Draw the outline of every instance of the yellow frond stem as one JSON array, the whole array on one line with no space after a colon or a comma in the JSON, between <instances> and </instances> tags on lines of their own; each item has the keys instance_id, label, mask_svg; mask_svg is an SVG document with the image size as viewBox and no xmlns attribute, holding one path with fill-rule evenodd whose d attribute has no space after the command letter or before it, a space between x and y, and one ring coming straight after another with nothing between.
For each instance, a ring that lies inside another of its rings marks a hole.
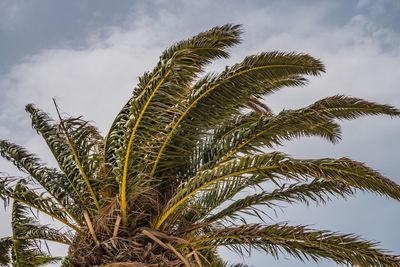
<instances>
[{"instance_id":1,"label":"yellow frond stem","mask_svg":"<svg viewBox=\"0 0 400 267\"><path fill-rule=\"evenodd\" d=\"M126 226L127 222L127 216L126 209L127 205L126 200L126 189L127 177L128 167L130 152L133 140L133 138L135 134L142 117L148 106L153 97L162 84L166 78L170 73L171 73L172 69L172 67L164 76L150 96L137 119L129 139L128 145L126 153L123 173L121 191L121 206L123 222L124 226Z\"/></svg>"},{"instance_id":2,"label":"yellow frond stem","mask_svg":"<svg viewBox=\"0 0 400 267\"><path fill-rule=\"evenodd\" d=\"M169 133L164 142L158 154L152 169L150 176L153 176L161 156L166 146L174 131L175 131L179 124L187 113L191 110L194 105L206 95L220 85L221 84L217 84L211 87L203 93L190 105L188 107L177 121ZM234 74L224 79L221 83L226 81L234 77L251 71L269 68L276 67L295 67L298 65L269 65L267 66L263 66L251 68Z\"/></svg>"},{"instance_id":3,"label":"yellow frond stem","mask_svg":"<svg viewBox=\"0 0 400 267\"><path fill-rule=\"evenodd\" d=\"M55 105L60 121L61 126L63 130L70 148L74 156L75 161L77 164L81 174L87 186L95 204L98 210L100 207L96 197L93 191L88 178L83 168L76 152L72 143L70 139L66 128L64 125L63 121L59 112L58 107L54 99L53 100Z\"/></svg>"},{"instance_id":4,"label":"yellow frond stem","mask_svg":"<svg viewBox=\"0 0 400 267\"><path fill-rule=\"evenodd\" d=\"M92 197L97 209L100 209L100 207L97 199L93 191L88 178L82 166L75 150L70 139L66 130L65 127L63 127L66 135L66 137L72 152L74 156L76 162L78 166L82 176L83 177L86 184Z\"/></svg>"},{"instance_id":5,"label":"yellow frond stem","mask_svg":"<svg viewBox=\"0 0 400 267\"><path fill-rule=\"evenodd\" d=\"M109 134L111 133L108 133L105 139L104 146L104 150L103 163L105 163L106 159L106 146L109 138ZM144 91L152 81L157 74L161 71L161 68L157 70L150 79L144 88ZM113 123L114 125L114 122Z\"/></svg>"},{"instance_id":6,"label":"yellow frond stem","mask_svg":"<svg viewBox=\"0 0 400 267\"><path fill-rule=\"evenodd\" d=\"M185 196L179 201L167 210L161 218L160 218L155 227L155 230L158 230L162 224L176 208L180 205L191 196L198 192L199 191L217 182L225 179L229 177L242 174L259 170L263 170L268 169L277 168L280 166L264 166L266 167L252 168L232 173L229 174L215 179L197 188L190 193Z\"/></svg>"}]
</instances>

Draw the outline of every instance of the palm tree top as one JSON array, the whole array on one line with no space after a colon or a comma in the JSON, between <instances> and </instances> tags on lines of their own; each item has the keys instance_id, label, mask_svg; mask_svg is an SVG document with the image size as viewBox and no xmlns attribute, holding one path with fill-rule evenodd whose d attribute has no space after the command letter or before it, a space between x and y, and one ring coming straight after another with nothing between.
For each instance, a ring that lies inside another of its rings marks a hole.
<instances>
[{"instance_id":1,"label":"palm tree top","mask_svg":"<svg viewBox=\"0 0 400 267\"><path fill-rule=\"evenodd\" d=\"M12 199L20 214L12 218L25 218L28 206L48 215L65 225L66 229L56 230L49 227L32 226L39 235L30 235L28 240L45 239L70 245L68 256L61 266L185 266L228 266L217 253L220 246L230 247L240 255L253 248L277 257L283 252L300 259L317 261L326 258L343 265L348 264L360 266L400 266L400 258L355 234L343 234L283 223L272 223L268 219L277 207L285 203L306 202L326 203L332 196L343 197L354 196L357 191L371 192L400 200L400 186L362 163L346 158L299 159L278 151L283 142L306 136L318 136L332 143L340 141L342 132L338 121L373 115L399 116L400 112L397 108L343 95L327 97L300 109L284 110L275 115L263 102L263 98L285 87L306 85L308 76L317 76L326 71L323 62L306 54L290 52L262 52L246 57L240 63L226 67L222 72L204 74L205 66L216 59L229 57L229 48L241 42L242 26L228 24L208 30L174 45L163 52L155 68L142 76L131 97L119 112L104 138L90 122L78 117L67 117L61 114L55 102L58 115L58 122L31 103L25 107L31 117L33 128L43 137L58 164L58 168L49 168L34 154L6 140L0 141L0 154L29 176L26 180L5 176L0 178L0 195L4 200ZM10 262L9 249L16 235L0 243L6 248L0 256L1 264ZM258 217L261 223L249 224L245 221L250 216ZM18 222L23 227L31 227L31 220ZM18 238L24 230L14 228ZM29 242L24 245L30 249L34 244ZM14 266L17 259L13 256Z\"/></svg>"}]
</instances>

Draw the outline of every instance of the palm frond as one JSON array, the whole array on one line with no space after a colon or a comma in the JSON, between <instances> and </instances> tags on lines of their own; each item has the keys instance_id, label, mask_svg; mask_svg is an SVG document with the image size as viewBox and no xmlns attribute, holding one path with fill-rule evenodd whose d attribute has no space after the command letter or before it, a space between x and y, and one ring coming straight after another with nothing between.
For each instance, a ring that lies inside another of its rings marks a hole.
<instances>
[{"instance_id":1,"label":"palm frond","mask_svg":"<svg viewBox=\"0 0 400 267\"><path fill-rule=\"evenodd\" d=\"M180 214L173 223L175 225L178 232L183 233L189 232L199 227L196 223L200 220L208 215L211 211L219 206L236 195L240 191L251 186L251 179L246 180L238 178L239 179L235 179L229 180L224 183L219 183L215 184L209 188L204 192L197 197L189 200L186 204L184 210L181 211Z\"/></svg>"},{"instance_id":2,"label":"palm frond","mask_svg":"<svg viewBox=\"0 0 400 267\"><path fill-rule=\"evenodd\" d=\"M57 262L62 259L59 257L53 257L47 254L40 250L36 249L28 249L21 245L20 242L15 242L15 248L12 250L13 262L16 266L18 266L35 267Z\"/></svg>"},{"instance_id":3,"label":"palm frond","mask_svg":"<svg viewBox=\"0 0 400 267\"><path fill-rule=\"evenodd\" d=\"M213 210L217 209L228 201L232 200L236 195L244 190L261 188L261 183L265 181L265 177L258 175L248 175L245 180L243 177L233 177L225 181L213 184L205 189L194 198L189 198L184 208L180 211L179 216L173 224L178 225L177 228L179 232L186 233L191 233L195 230L210 225L209 220L202 220L205 218L211 216Z\"/></svg>"},{"instance_id":4,"label":"palm frond","mask_svg":"<svg viewBox=\"0 0 400 267\"><path fill-rule=\"evenodd\" d=\"M336 119L352 119L368 115L381 115L400 116L400 111L393 107L388 105L382 105L356 98L348 97L341 95L337 95L320 100L309 106L304 109L283 111L276 116L270 119L265 119L261 122L259 127L247 127L246 137L242 136L246 134L239 135L236 140L232 141L230 148L235 148L221 160L225 160L237 152L245 152L261 146L266 146L270 147L275 144L281 144L282 140L286 140L303 135L319 135L335 143L340 137L340 128L331 120Z\"/></svg>"},{"instance_id":5,"label":"palm frond","mask_svg":"<svg viewBox=\"0 0 400 267\"><path fill-rule=\"evenodd\" d=\"M281 153L268 153L270 154L243 156L220 164L212 169L198 172L199 173L189 179L187 183L183 183L178 188L174 197L168 202L162 214L156 221L155 228L158 229L168 217L188 199L199 192L205 190L216 183L223 182L231 178L240 177L246 179L249 174L259 175L264 178L259 181L273 181L282 177L296 181L304 181L310 178L323 179L329 181L338 181L353 187L391 197L400 201L400 186L363 164L346 158L336 159L294 160Z\"/></svg>"},{"instance_id":6,"label":"palm frond","mask_svg":"<svg viewBox=\"0 0 400 267\"><path fill-rule=\"evenodd\" d=\"M225 129L229 130L219 138L214 138L211 140L207 140L200 146L201 150L195 152L192 162L198 165L187 169L198 169L214 167L220 161L225 160L232 155L237 152L248 154L254 152L258 152L262 151L262 147L266 147L271 148L275 145L280 145L282 141L303 136L319 136L328 140L334 143L338 141L341 135L340 126L329 118L319 117L315 116L311 119L304 118L285 124L275 127L282 120L279 116L269 117L261 116L250 121L245 121L231 129ZM297 116L297 112L293 112L286 117ZM246 145L241 145L246 142Z\"/></svg>"},{"instance_id":7,"label":"palm frond","mask_svg":"<svg viewBox=\"0 0 400 267\"><path fill-rule=\"evenodd\" d=\"M74 158L75 162L84 181L86 185L92 199L97 209L101 208L100 207L96 195L94 192L90 183L88 175L84 168L83 163L89 162L89 157L88 152L90 150L91 145L89 145L89 150L88 150L86 145L80 152L78 147L75 149L75 145L71 139L70 135L59 112L58 106L57 105L55 99L53 99L60 121L60 127L62 130L70 150ZM82 134L85 141L84 144L88 143L85 139L90 136L93 132L93 127L85 127L86 123L83 123L79 120L76 124L80 127L73 132L78 136L77 140L81 139ZM78 155L79 152L83 157L83 162ZM90 169L89 167L89 171L94 172ZM76 121L72 120L74 122Z\"/></svg>"},{"instance_id":8,"label":"palm frond","mask_svg":"<svg viewBox=\"0 0 400 267\"><path fill-rule=\"evenodd\" d=\"M37 193L32 189L26 187L26 181L20 180L15 184L14 180L7 177L0 177L0 197L5 201L10 198L16 201L26 204L26 205L46 214L55 219L61 222L65 225L70 227L78 232L80 232L78 227L70 223L68 215L57 203L53 201L53 198L45 196L45 193Z\"/></svg>"},{"instance_id":9,"label":"palm frond","mask_svg":"<svg viewBox=\"0 0 400 267\"><path fill-rule=\"evenodd\" d=\"M55 229L45 226L34 226L27 230L27 231L21 239L31 239L49 241L55 242L67 245L71 245L73 243L72 242L69 237L65 234L61 233L60 230Z\"/></svg>"},{"instance_id":10,"label":"palm frond","mask_svg":"<svg viewBox=\"0 0 400 267\"><path fill-rule=\"evenodd\" d=\"M132 97L119 113L114 121L106 138L104 161L110 165L112 169L117 167L117 161L116 154L120 147L126 142L125 137L127 126L129 120L136 120L131 116L137 116L142 108L143 104L154 89L158 77L163 77L162 71L166 65L171 66L172 58L174 67L173 78L167 81L169 85L173 85L176 81L185 86L190 83L203 68L205 64L209 63L212 59L229 56L225 49L240 42L240 38L241 30L239 25L232 25L228 24L223 26L214 28L208 31L199 34L190 39L177 43L165 51L161 56L159 62L152 72L146 73L139 79L139 83ZM157 100L162 103L167 100L162 93L161 98Z\"/></svg>"},{"instance_id":11,"label":"palm frond","mask_svg":"<svg viewBox=\"0 0 400 267\"><path fill-rule=\"evenodd\" d=\"M373 192L378 194L387 196L399 201L400 199L400 186L394 182L380 174L380 173L364 165L364 164L347 158L333 159L325 158L327 159L303 160L296 160L293 162L300 162L306 166L315 170L314 177L324 179L328 181L340 181L347 185L364 191Z\"/></svg>"},{"instance_id":12,"label":"palm frond","mask_svg":"<svg viewBox=\"0 0 400 267\"><path fill-rule=\"evenodd\" d=\"M272 154L255 155L239 158L220 164L212 169L198 172L196 175L189 179L187 183L182 183L180 187L177 188L175 196L167 203L164 211L155 223L155 229L158 229L169 216L183 203L189 198L195 194L221 181L226 180L231 177L244 177L243 175L255 173L262 174L266 177L273 179L278 173L282 173L286 158L282 154L276 153L270 153Z\"/></svg>"},{"instance_id":13,"label":"palm frond","mask_svg":"<svg viewBox=\"0 0 400 267\"><path fill-rule=\"evenodd\" d=\"M62 136L64 135L59 131L59 128L47 114L32 105L26 105L26 111L30 113L32 120L32 127L42 136L46 142L64 175L66 180L71 186L72 192L69 193L76 203L80 203L85 206L89 205L91 201L87 201L90 195L87 191L85 182L75 161L66 139Z\"/></svg>"},{"instance_id":14,"label":"palm frond","mask_svg":"<svg viewBox=\"0 0 400 267\"><path fill-rule=\"evenodd\" d=\"M301 183L282 185L281 187L270 192L265 191L257 194L250 195L240 199L234 200L234 202L225 208L214 214L207 217L200 225L204 226L214 222L228 218L236 219L237 217L244 221L244 217L238 215L239 212L243 212L247 215L254 215L258 214L259 210L256 206L261 205L274 209L279 202L285 202L291 204L295 202L300 202L308 204L312 201L316 203L326 203L332 196L345 198L347 196L351 196L355 194L355 190L349 186L342 182L334 181L314 180L310 183L303 184Z\"/></svg>"},{"instance_id":15,"label":"palm frond","mask_svg":"<svg viewBox=\"0 0 400 267\"><path fill-rule=\"evenodd\" d=\"M62 126L65 127L65 131L70 139L76 153L79 162L80 162L84 172L87 176L91 183L95 183L92 186L95 192L100 188L96 188L96 177L99 171L100 166L101 162L101 156L103 152L104 141L97 128L95 127L88 121L83 120L81 117L69 117L67 118L61 118Z\"/></svg>"},{"instance_id":16,"label":"palm frond","mask_svg":"<svg viewBox=\"0 0 400 267\"><path fill-rule=\"evenodd\" d=\"M267 226L256 225L246 225L235 227L227 227L210 233L191 243L199 250L203 248L223 246L229 246L242 255L242 249L248 249L253 248L264 251L277 258L283 252L302 260L313 260L317 262L324 258L328 258L338 264L348 264L366 267L373 266L399 266L400 260L399 256L389 255L387 251L377 248L377 243L366 241L352 234L341 235L333 232L325 231L316 231L308 229L304 226L291 226L284 224L278 224Z\"/></svg>"},{"instance_id":17,"label":"palm frond","mask_svg":"<svg viewBox=\"0 0 400 267\"><path fill-rule=\"evenodd\" d=\"M63 174L59 173L57 170L45 167L39 160L36 155L28 153L24 148L6 141L0 140L0 154L6 159L10 161L19 169L27 173L48 192L50 196L54 198L60 205L70 216L80 226L80 220L79 212L76 208L74 201L70 197L71 189L70 185L66 179L63 179Z\"/></svg>"},{"instance_id":18,"label":"palm frond","mask_svg":"<svg viewBox=\"0 0 400 267\"><path fill-rule=\"evenodd\" d=\"M230 116L237 113L242 106L243 108L250 97L255 97L257 98L274 91L281 87L285 80L289 85L300 85L304 84L304 78L300 75L317 75L325 69L321 62L307 55L291 53L270 52L247 57L240 63L228 68L219 75L207 75L193 86L193 92L189 98L189 104L186 109L174 123L158 153L157 157L153 166L151 174L154 174L159 161L163 154L171 154L167 151L163 152L170 141L174 148L179 147L183 150L188 144L184 140L188 137L195 137L200 138L201 134ZM192 147L196 141L192 140ZM176 134L174 131L180 129ZM275 80L278 84L274 85ZM173 134L176 139L172 138Z\"/></svg>"},{"instance_id":19,"label":"palm frond","mask_svg":"<svg viewBox=\"0 0 400 267\"><path fill-rule=\"evenodd\" d=\"M70 258L66 257L62 260L61 265L61 267L70 267L70 264L69 259Z\"/></svg>"},{"instance_id":20,"label":"palm frond","mask_svg":"<svg viewBox=\"0 0 400 267\"><path fill-rule=\"evenodd\" d=\"M27 215L29 212L28 208L18 201L14 201L13 205L12 216L12 226L14 231L14 235L20 240L25 240L29 242L32 240L36 240L51 241L63 244L71 245L71 241L69 237L61 231L45 226L38 225L38 223L32 218Z\"/></svg>"},{"instance_id":21,"label":"palm frond","mask_svg":"<svg viewBox=\"0 0 400 267\"><path fill-rule=\"evenodd\" d=\"M12 261L13 266L41 266L49 263L53 263L61 259L58 257L53 257L43 252L37 242L38 238L34 237L30 238L25 234L38 227L34 220L27 216L28 209L16 200L13 204L12 215L12 235L9 239L11 243L12 249L9 247L7 251L3 252L9 255L11 251Z\"/></svg>"},{"instance_id":22,"label":"palm frond","mask_svg":"<svg viewBox=\"0 0 400 267\"><path fill-rule=\"evenodd\" d=\"M13 242L11 237L5 237L0 239L0 266L8 266L11 260L10 255L10 251L13 245Z\"/></svg>"}]
</instances>

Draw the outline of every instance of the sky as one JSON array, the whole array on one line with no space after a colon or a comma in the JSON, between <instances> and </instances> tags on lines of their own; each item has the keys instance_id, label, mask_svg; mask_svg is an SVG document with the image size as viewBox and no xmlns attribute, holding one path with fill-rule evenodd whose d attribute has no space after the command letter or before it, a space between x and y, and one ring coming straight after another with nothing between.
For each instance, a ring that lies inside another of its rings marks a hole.
<instances>
[{"instance_id":1,"label":"sky","mask_svg":"<svg viewBox=\"0 0 400 267\"><path fill-rule=\"evenodd\" d=\"M322 60L327 72L320 77L310 79L309 86L302 88L286 88L263 100L276 113L284 109L300 108L324 97L341 94L400 107L400 0L359 0L319 1L315 0L205 1L162 0L146 1L52 1L48 0L26 1L0 0L0 139L5 139L21 145L36 153L51 166L56 166L45 144L31 128L29 117L23 109L26 104L33 103L51 114L56 115L51 98L55 97L61 109L71 115L82 115L86 119L94 121L102 133L106 133L115 116L130 96L140 76L155 65L162 51L176 42L218 25L229 23L242 24L244 29L243 42L231 50L231 57L226 60L219 60L208 67L208 71L217 71L242 60L247 55L273 50L303 52ZM358 233L366 239L381 242L380 246L400 255L400 232L397 225L400 220L400 203L377 195L358 193L356 197L347 199L334 199L326 205L294 205L277 212L273 222L286 221L291 224L305 224L315 229L327 229L342 233ZM297 158L340 157L345 156L363 162L399 184L400 118L373 117L343 122L343 137L340 143L333 145L316 138L303 138L286 144L281 150ZM304 264L290 256L282 255L278 261L254 250L250 257L239 258L227 250L220 250L221 257L232 262L242 262L254 266L311 266L332 267L336 265L330 261ZM0 211L0 237L10 234L9 211ZM0 158L0 171L13 175L17 173L11 164ZM66 255L66 247L51 244L51 251L56 255ZM42 217L44 223L53 223L48 218Z\"/></svg>"}]
</instances>

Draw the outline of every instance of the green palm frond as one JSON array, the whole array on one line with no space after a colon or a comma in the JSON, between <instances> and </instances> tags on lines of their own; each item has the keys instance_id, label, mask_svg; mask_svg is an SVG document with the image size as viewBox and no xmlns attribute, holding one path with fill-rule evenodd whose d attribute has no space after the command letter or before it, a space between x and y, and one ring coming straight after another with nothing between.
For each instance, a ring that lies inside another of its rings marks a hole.
<instances>
[{"instance_id":1,"label":"green palm frond","mask_svg":"<svg viewBox=\"0 0 400 267\"><path fill-rule=\"evenodd\" d=\"M92 173L97 169L88 168L92 162L90 159L90 153L91 147L96 144L98 140L90 142L90 138L94 137L101 140L102 139L94 127L87 126L86 124L89 123L78 119L70 119L69 124L70 128L74 129L73 133L77 136L71 136L61 116L57 105L55 99L53 99L59 117L60 123L60 127L64 135L70 150L74 158L75 162L84 181L86 185L92 199L97 209L101 208L100 206L95 193L90 182L90 173L87 173L87 168ZM82 139L82 135L85 141L81 145ZM99 162L96 159L94 162ZM75 130L74 127L78 127ZM90 143L94 143L92 146Z\"/></svg>"},{"instance_id":2,"label":"green palm frond","mask_svg":"<svg viewBox=\"0 0 400 267\"><path fill-rule=\"evenodd\" d=\"M63 174L59 173L57 170L45 167L36 156L36 155L28 153L24 148L6 141L0 141L0 154L6 159L10 161L19 169L29 174L42 188L46 190L49 194L70 216L76 223L80 224L80 216L73 200L70 196L70 190L71 188L69 183L63 179Z\"/></svg>"},{"instance_id":3,"label":"green palm frond","mask_svg":"<svg viewBox=\"0 0 400 267\"><path fill-rule=\"evenodd\" d=\"M242 176L232 177L227 180L215 183L198 193L195 198L189 198L183 209L180 213L180 215L174 223L178 225L179 232L188 233L206 226L210 225L210 219L208 219L214 211L229 201L233 200L237 194L245 190L253 189L256 190L261 188L262 183L266 181L265 177L261 175L250 175L244 179ZM253 214L257 214L258 212L256 207L255 209ZM202 220L206 218L207 216L207 220Z\"/></svg>"},{"instance_id":4,"label":"green palm frond","mask_svg":"<svg viewBox=\"0 0 400 267\"><path fill-rule=\"evenodd\" d=\"M52 197L48 197L45 193L37 193L32 189L27 187L26 181L20 179L15 185L15 179L11 179L8 177L0 177L0 197L5 200L10 199L20 202L39 211L44 213L70 227L75 230L79 232L80 231L78 227L69 222L69 217L67 212L63 209L54 201Z\"/></svg>"},{"instance_id":5,"label":"green palm frond","mask_svg":"<svg viewBox=\"0 0 400 267\"><path fill-rule=\"evenodd\" d=\"M228 246L234 249L242 255L242 248L253 248L264 251L268 254L278 258L280 253L285 252L293 256L302 260L313 260L317 262L324 258L328 258L338 264L349 264L368 267L371 266L399 266L400 260L394 256L388 256L386 251L377 248L377 243L364 240L355 235L341 235L327 231L316 231L308 229L304 226L291 226L284 224L278 224L267 226L256 225L246 225L235 227L229 227L217 230L197 240L191 242L199 250L205 248L223 246Z\"/></svg>"},{"instance_id":6,"label":"green palm frond","mask_svg":"<svg viewBox=\"0 0 400 267\"><path fill-rule=\"evenodd\" d=\"M83 169L88 176L89 177L93 177L98 169L101 162L101 156L104 143L103 138L98 131L97 128L92 125L87 121L84 120L80 117L70 117L62 120L62 121L74 147L77 153L77 156L82 165Z\"/></svg>"},{"instance_id":7,"label":"green palm frond","mask_svg":"<svg viewBox=\"0 0 400 267\"><path fill-rule=\"evenodd\" d=\"M70 267L70 263L68 257L66 257L62 260L61 264L61 267Z\"/></svg>"},{"instance_id":8,"label":"green palm frond","mask_svg":"<svg viewBox=\"0 0 400 267\"><path fill-rule=\"evenodd\" d=\"M58 127L50 117L45 113L32 105L27 105L26 110L31 116L33 128L43 137L52 153L65 177L74 193L69 193L76 203L81 203L85 206L89 205L87 200L88 196L88 192L85 191L86 184L74 159L74 156L71 151L66 139L63 136Z\"/></svg>"},{"instance_id":9,"label":"green palm frond","mask_svg":"<svg viewBox=\"0 0 400 267\"><path fill-rule=\"evenodd\" d=\"M152 72L145 73L139 80L139 84L135 90L133 96L123 108L117 116L112 125L106 139L105 146L105 154L104 158L105 162L111 165L111 168L117 168L117 159L115 155L120 148L126 141L127 122L135 120L143 107L143 102L149 96L156 86L157 82L157 77L163 77L162 70L166 65L170 66L174 65L173 78L169 81L169 85L177 81L182 85L187 85L203 70L203 66L208 63L213 59L221 57L228 57L227 48L240 42L240 37L241 30L239 25L232 25L228 24L223 26L214 28L208 31L199 34L190 39L180 42L163 52L157 65ZM162 103L166 102L165 94L168 95L166 91L158 100Z\"/></svg>"},{"instance_id":10,"label":"green palm frond","mask_svg":"<svg viewBox=\"0 0 400 267\"><path fill-rule=\"evenodd\" d=\"M13 266L21 267L24 266L32 267L41 266L49 263L53 263L61 259L58 257L53 257L43 252L39 245L38 240L43 240L42 235L32 236L27 236L28 233L35 229L44 228L37 225L32 218L27 216L28 211L27 208L17 201L14 201L12 212L12 236L0 240L0 266L8 266L11 262ZM61 234L54 232L54 236L61 236ZM54 241L59 241L55 240L51 240Z\"/></svg>"},{"instance_id":11,"label":"green palm frond","mask_svg":"<svg viewBox=\"0 0 400 267\"><path fill-rule=\"evenodd\" d=\"M129 166L135 167L135 173L140 172L146 162L141 162L148 158L149 149L155 133L160 134L160 130L164 130L164 125L169 125L169 120L173 120L175 112L177 111L176 103L180 103L183 95L187 94L184 88L203 70L203 66L212 59L220 57L226 57L228 54L223 50L239 41L238 36L240 32L239 26L225 25L200 34L186 41L181 42L167 50L161 57L160 63L153 72L153 74L146 74L141 80L133 98L130 102L129 113L122 111L122 113L131 114L124 125L124 135L123 139L117 138L120 145L115 153L123 155L125 154L123 162L118 166L118 175L121 181L121 187L120 191L124 222L126 222L126 202L128 176L132 176ZM105 153L107 153L107 145L111 143L114 137L114 133L110 131L106 143ZM145 131L137 131L139 126L147 130ZM117 120L115 127L119 129L119 124ZM153 115L159 113L159 117ZM145 143L150 143L144 147ZM105 159L108 158L106 154Z\"/></svg>"},{"instance_id":12,"label":"green palm frond","mask_svg":"<svg viewBox=\"0 0 400 267\"><path fill-rule=\"evenodd\" d=\"M329 180L327 181L334 180L340 181L348 185L363 190L376 193L381 195L385 195L397 200L400 200L400 186L389 179L383 176L378 172L370 168L359 162L347 158L333 159L327 159L305 160L296 160L296 162L300 162L306 166L315 169L314 177Z\"/></svg>"},{"instance_id":13,"label":"green palm frond","mask_svg":"<svg viewBox=\"0 0 400 267\"><path fill-rule=\"evenodd\" d=\"M62 234L59 230L55 229L45 226L35 226L27 230L27 231L22 238L27 239L34 239L38 240L51 241L67 245L71 245L73 243L70 239L66 234Z\"/></svg>"},{"instance_id":14,"label":"green palm frond","mask_svg":"<svg viewBox=\"0 0 400 267\"><path fill-rule=\"evenodd\" d=\"M236 194L242 190L246 189L255 184L259 183L258 178L254 176L254 179L233 179L229 180L224 183L218 183L211 186L204 192L197 197L189 200L185 205L184 211L181 212L180 215L173 224L177 225L177 229L182 233L189 232L200 227L202 227L202 223L196 224L200 220L209 215L212 210L218 207L227 201L233 198Z\"/></svg>"},{"instance_id":15,"label":"green palm frond","mask_svg":"<svg viewBox=\"0 0 400 267\"><path fill-rule=\"evenodd\" d=\"M262 179L257 179L258 184L265 181L274 181L274 179L278 179L281 175L298 180L302 179L302 175L312 175L312 170L300 162L293 162L283 154L279 153L269 153L269 154L245 156L222 163L213 168L208 170L200 171L186 182L182 183L180 187L176 190L176 194L170 200L166 206L163 213L156 221L155 228L158 229L167 218L186 201L193 196L206 190L219 183L223 183L231 179L249 179L248 176L254 174Z\"/></svg>"},{"instance_id":16,"label":"green palm frond","mask_svg":"<svg viewBox=\"0 0 400 267\"><path fill-rule=\"evenodd\" d=\"M272 181L283 177L297 181L301 181L311 177L321 179L339 181L353 187L389 196L400 201L400 186L379 174L379 173L367 167L361 163L344 158L338 159L296 160L290 158L281 153L269 153L269 154L245 156L234 159L220 164L209 170L201 171L178 188L174 197L170 200L161 216L156 220L155 227L157 229L161 226L166 219L188 199L197 193L205 190L213 185L235 177L241 177L245 180L249 174L258 175L265 178L260 181Z\"/></svg>"},{"instance_id":17,"label":"green palm frond","mask_svg":"<svg viewBox=\"0 0 400 267\"><path fill-rule=\"evenodd\" d=\"M261 148L266 147L271 148L275 145L281 144L283 140L288 140L303 136L318 136L335 143L341 136L340 126L329 118L322 118L314 117L313 120L298 120L293 123L280 125L279 128L274 129L273 125L279 123L279 116L267 117L263 116L246 121L231 128L222 127L226 132L219 138L206 139L204 143L200 145L201 150L195 151L194 156L191 160L191 164L197 164L188 169L200 170L213 167L220 161L225 160L233 154L237 152L248 154L255 152L262 152ZM265 129L272 129L274 130L268 131Z\"/></svg>"},{"instance_id":18,"label":"green palm frond","mask_svg":"<svg viewBox=\"0 0 400 267\"><path fill-rule=\"evenodd\" d=\"M321 62L307 55L291 53L269 52L247 57L240 63L228 68L219 75L208 75L193 86L193 92L189 98L189 104L177 121L173 125L158 154L152 170L153 175L160 159L163 154L169 155L174 149L170 152L164 150L170 141L174 148L182 148L178 153L185 153L186 146L191 146L184 141L195 137L200 138L201 134L214 125L219 123L224 119L237 113L241 107L245 105L249 97L260 97L266 94L271 93L281 87L281 83L276 87L272 86L270 81L293 80L292 85L300 85L304 84L304 78L300 75L317 75L325 69ZM174 133L177 128L184 130L184 133ZM196 140L192 140L192 147ZM171 137L174 135L177 140Z\"/></svg>"},{"instance_id":19,"label":"green palm frond","mask_svg":"<svg viewBox=\"0 0 400 267\"><path fill-rule=\"evenodd\" d=\"M262 205L270 208L275 209L279 202L285 202L291 204L295 202L300 202L308 204L312 201L318 203L325 204L332 196L339 197L353 196L356 190L342 182L334 181L314 180L310 183L303 184L301 183L282 185L281 187L270 192L263 192L247 196L236 200L231 204L217 213L207 217L199 226L208 225L216 221L223 220L227 218L232 219L236 219L240 218L242 221L246 221L244 217L237 214L240 212L246 215L254 216L261 212L262 213L266 213L260 210L257 206Z\"/></svg>"},{"instance_id":20,"label":"green palm frond","mask_svg":"<svg viewBox=\"0 0 400 267\"><path fill-rule=\"evenodd\" d=\"M45 226L38 225L38 223L32 218L26 215L30 211L23 204L15 200L13 204L12 217L12 226L14 231L14 235L20 240L38 240L51 241L60 243L65 244L71 244L70 238L65 234L58 230Z\"/></svg>"},{"instance_id":21,"label":"green palm frond","mask_svg":"<svg viewBox=\"0 0 400 267\"><path fill-rule=\"evenodd\" d=\"M30 267L42 266L48 264L57 262L62 258L56 257L52 257L45 253L37 249L28 249L19 243L21 242L16 242L14 251L12 249L13 264L17 267L23 266Z\"/></svg>"},{"instance_id":22,"label":"green palm frond","mask_svg":"<svg viewBox=\"0 0 400 267\"><path fill-rule=\"evenodd\" d=\"M335 143L340 137L340 127L331 120L334 119L352 119L368 115L381 115L400 116L400 111L388 105L382 105L355 98L338 95L320 100L305 108L297 110L290 110L284 111L272 118L268 119L261 118L258 124L248 126L244 129L245 133L239 133L237 139L234 132L229 148L235 148L221 160L225 160L237 152L251 152L252 149L262 146L271 147L276 144L280 145L283 140L289 140L294 137L313 135L319 135Z\"/></svg>"},{"instance_id":23,"label":"green palm frond","mask_svg":"<svg viewBox=\"0 0 400 267\"><path fill-rule=\"evenodd\" d=\"M11 237L5 237L0 239L0 266L6 266L10 263L11 259L9 253L10 255L10 251L13 245L13 241Z\"/></svg>"}]
</instances>

